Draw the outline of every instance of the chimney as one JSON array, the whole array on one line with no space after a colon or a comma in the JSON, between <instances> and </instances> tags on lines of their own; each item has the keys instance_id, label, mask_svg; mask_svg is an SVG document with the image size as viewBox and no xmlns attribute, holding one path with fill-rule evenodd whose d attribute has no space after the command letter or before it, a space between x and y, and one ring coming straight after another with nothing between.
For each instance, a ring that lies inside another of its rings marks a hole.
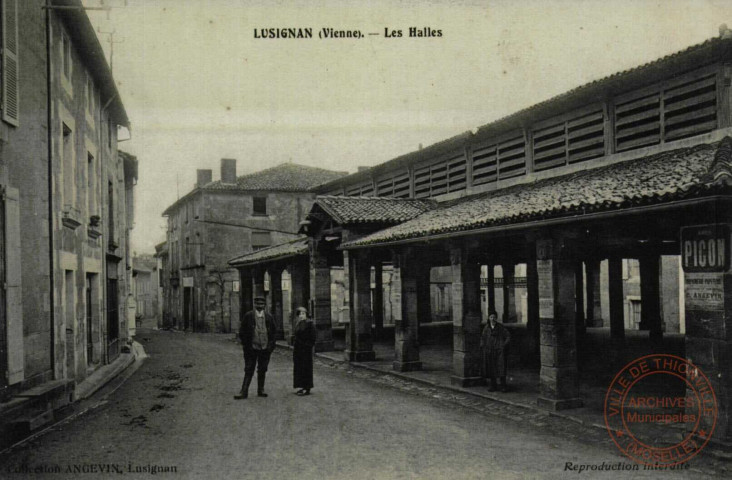
<instances>
[{"instance_id":1,"label":"chimney","mask_svg":"<svg viewBox=\"0 0 732 480\"><path fill-rule=\"evenodd\" d=\"M200 188L212 181L212 169L197 169L197 178L196 187Z\"/></svg>"},{"instance_id":2,"label":"chimney","mask_svg":"<svg viewBox=\"0 0 732 480\"><path fill-rule=\"evenodd\" d=\"M721 26L720 24L719 30L720 38L724 39L728 39L732 38L732 30L729 29L726 24L722 24Z\"/></svg>"},{"instance_id":3,"label":"chimney","mask_svg":"<svg viewBox=\"0 0 732 480\"><path fill-rule=\"evenodd\" d=\"M236 184L236 159L230 159L223 158L221 161L221 182L225 184Z\"/></svg>"}]
</instances>

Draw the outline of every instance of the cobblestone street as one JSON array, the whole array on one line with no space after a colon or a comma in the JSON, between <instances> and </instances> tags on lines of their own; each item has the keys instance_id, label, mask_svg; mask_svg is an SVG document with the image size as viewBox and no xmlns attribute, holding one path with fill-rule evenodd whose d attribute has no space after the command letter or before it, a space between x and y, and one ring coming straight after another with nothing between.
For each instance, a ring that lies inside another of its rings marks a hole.
<instances>
[{"instance_id":1,"label":"cobblestone street","mask_svg":"<svg viewBox=\"0 0 732 480\"><path fill-rule=\"evenodd\" d=\"M317 358L315 370L315 388L310 398L292 395L290 351L278 349L273 356L267 381L268 398L233 399L242 375L240 348L228 335L189 334L141 329L137 337L149 356L139 370L107 399L96 399L90 411L54 427L47 432L3 455L0 461L3 478L36 478L46 472L50 478L77 478L85 472L87 478L152 474L183 478L562 478L579 472L567 470L568 461L574 466L608 464L632 468L633 464L621 458L601 431L593 432L556 417L445 390L412 384L405 380ZM634 478L701 478L721 468L707 460L692 461L686 472L627 471ZM618 471L584 472L584 477L617 478Z\"/></svg>"}]
</instances>

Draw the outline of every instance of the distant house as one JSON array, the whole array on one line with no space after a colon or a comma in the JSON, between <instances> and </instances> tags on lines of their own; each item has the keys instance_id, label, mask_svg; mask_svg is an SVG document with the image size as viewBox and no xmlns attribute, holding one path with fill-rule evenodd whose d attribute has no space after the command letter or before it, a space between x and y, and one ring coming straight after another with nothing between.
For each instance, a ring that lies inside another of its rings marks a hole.
<instances>
[{"instance_id":1,"label":"distant house","mask_svg":"<svg viewBox=\"0 0 732 480\"><path fill-rule=\"evenodd\" d=\"M141 318L155 317L157 314L157 263L156 258L149 256L138 256L133 258L132 263L133 280L132 285L132 291L136 305L136 315Z\"/></svg>"},{"instance_id":2,"label":"distant house","mask_svg":"<svg viewBox=\"0 0 732 480\"><path fill-rule=\"evenodd\" d=\"M315 195L309 191L317 185L345 176L347 172L339 172L290 163L283 164L251 174L237 177L235 159L221 159L221 180L212 181L212 170L198 170L196 186L162 213L168 220L166 251L157 253L163 260L163 317L167 323L178 328L193 331L229 331L238 327L239 299L238 273L226 263L232 257L297 238L298 226L311 208Z\"/></svg>"}]
</instances>

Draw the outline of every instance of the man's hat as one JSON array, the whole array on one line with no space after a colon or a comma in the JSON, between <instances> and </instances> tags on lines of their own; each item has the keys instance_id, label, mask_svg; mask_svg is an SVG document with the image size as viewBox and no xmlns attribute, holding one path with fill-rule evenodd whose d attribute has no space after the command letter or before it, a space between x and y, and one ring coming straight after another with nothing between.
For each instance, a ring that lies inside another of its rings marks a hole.
<instances>
[{"instance_id":1,"label":"man's hat","mask_svg":"<svg viewBox=\"0 0 732 480\"><path fill-rule=\"evenodd\" d=\"M261 296L258 296L254 298L254 303L256 304L258 303L265 304L266 302L265 298Z\"/></svg>"}]
</instances>

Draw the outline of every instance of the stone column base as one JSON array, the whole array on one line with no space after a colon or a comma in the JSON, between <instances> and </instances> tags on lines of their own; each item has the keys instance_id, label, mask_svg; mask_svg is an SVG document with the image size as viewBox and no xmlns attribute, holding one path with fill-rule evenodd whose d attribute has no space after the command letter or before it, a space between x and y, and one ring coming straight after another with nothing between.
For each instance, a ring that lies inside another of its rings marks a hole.
<instances>
[{"instance_id":1,"label":"stone column base","mask_svg":"<svg viewBox=\"0 0 732 480\"><path fill-rule=\"evenodd\" d=\"M373 350L369 351L367 350L361 351L357 351L345 350L345 357L347 361L352 362L375 361L376 357L375 358L375 353Z\"/></svg>"},{"instance_id":2,"label":"stone column base","mask_svg":"<svg viewBox=\"0 0 732 480\"><path fill-rule=\"evenodd\" d=\"M407 362L393 361L393 370L400 372L418 371L422 371L422 361L413 361Z\"/></svg>"},{"instance_id":3,"label":"stone column base","mask_svg":"<svg viewBox=\"0 0 732 480\"><path fill-rule=\"evenodd\" d=\"M553 411L565 410L568 409L579 408L583 406L583 402L581 398L573 398L557 400L555 399L550 399L543 397L538 397L537 402L538 406Z\"/></svg>"},{"instance_id":4,"label":"stone column base","mask_svg":"<svg viewBox=\"0 0 732 480\"><path fill-rule=\"evenodd\" d=\"M451 383L453 386L468 387L479 386L485 384L485 379L482 377L462 377L453 375L451 378Z\"/></svg>"},{"instance_id":5,"label":"stone column base","mask_svg":"<svg viewBox=\"0 0 732 480\"><path fill-rule=\"evenodd\" d=\"M320 352L333 351L334 349L334 341L330 340L330 341L317 342L315 345L315 352Z\"/></svg>"}]
</instances>

